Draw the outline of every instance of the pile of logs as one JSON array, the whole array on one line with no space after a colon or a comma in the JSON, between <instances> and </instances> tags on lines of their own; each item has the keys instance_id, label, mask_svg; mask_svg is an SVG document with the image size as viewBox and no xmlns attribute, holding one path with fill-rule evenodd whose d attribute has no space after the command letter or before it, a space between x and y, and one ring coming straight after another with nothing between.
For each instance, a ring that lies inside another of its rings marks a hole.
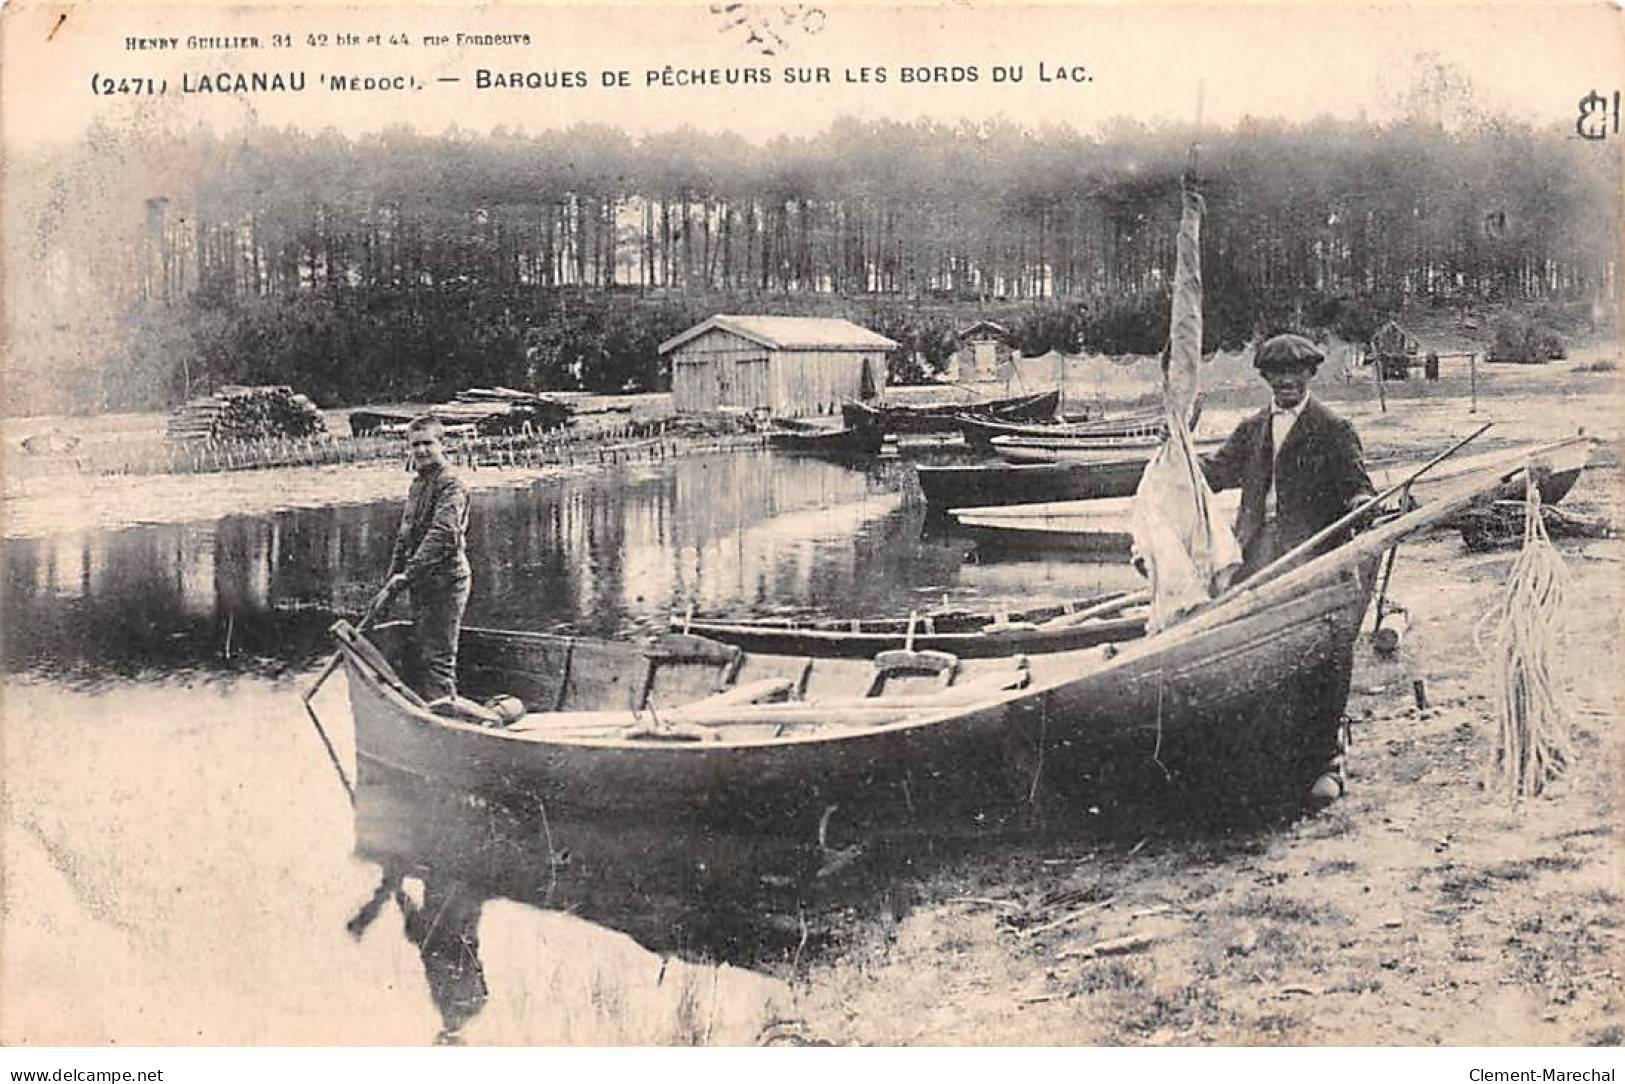
<instances>
[{"instance_id":1,"label":"pile of logs","mask_svg":"<svg viewBox=\"0 0 1625 1084\"><path fill-rule=\"evenodd\" d=\"M166 436L171 441L196 442L250 441L281 438L303 438L325 433L325 422L317 407L310 399L286 386L255 386L227 385L206 398L194 399L175 409L167 421Z\"/></svg>"},{"instance_id":2,"label":"pile of logs","mask_svg":"<svg viewBox=\"0 0 1625 1084\"><path fill-rule=\"evenodd\" d=\"M478 434L484 436L518 432L528 424L533 432L559 428L567 424L573 409L566 404L535 394L502 387L488 388L471 388L458 393L451 402L432 407L430 412L448 427L473 424Z\"/></svg>"}]
</instances>

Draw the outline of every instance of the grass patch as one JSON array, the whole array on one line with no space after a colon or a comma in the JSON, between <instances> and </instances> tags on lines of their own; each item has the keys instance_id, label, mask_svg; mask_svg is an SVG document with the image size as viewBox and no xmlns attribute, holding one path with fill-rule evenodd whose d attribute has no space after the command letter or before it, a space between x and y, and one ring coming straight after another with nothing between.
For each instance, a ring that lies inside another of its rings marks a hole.
<instances>
[{"instance_id":1,"label":"grass patch","mask_svg":"<svg viewBox=\"0 0 1625 1084\"><path fill-rule=\"evenodd\" d=\"M1312 870L1312 874L1317 877L1345 875L1355 873L1362 868L1359 863L1349 859L1334 859L1320 863Z\"/></svg>"},{"instance_id":2,"label":"grass patch","mask_svg":"<svg viewBox=\"0 0 1625 1084\"><path fill-rule=\"evenodd\" d=\"M1582 860L1566 856L1543 856L1530 859L1501 862L1486 868L1485 872L1489 877L1506 881L1522 881L1530 879L1537 873L1555 871L1570 871L1578 868L1583 864Z\"/></svg>"},{"instance_id":3,"label":"grass patch","mask_svg":"<svg viewBox=\"0 0 1625 1084\"><path fill-rule=\"evenodd\" d=\"M1299 1027L1301 1022L1296 1015L1288 1013L1272 1013L1260 1017L1253 1023L1254 1031L1279 1037L1283 1036Z\"/></svg>"},{"instance_id":4,"label":"grass patch","mask_svg":"<svg viewBox=\"0 0 1625 1084\"><path fill-rule=\"evenodd\" d=\"M1297 832L1301 839L1311 840L1339 838L1352 834L1357 824L1348 812L1338 807L1321 813L1312 820L1302 825Z\"/></svg>"},{"instance_id":5,"label":"grass patch","mask_svg":"<svg viewBox=\"0 0 1625 1084\"><path fill-rule=\"evenodd\" d=\"M1574 366L1574 372L1613 372L1618 370L1618 360L1611 358L1601 358L1590 362Z\"/></svg>"},{"instance_id":6,"label":"grass patch","mask_svg":"<svg viewBox=\"0 0 1625 1084\"><path fill-rule=\"evenodd\" d=\"M1220 1004L1217 996L1203 986L1190 986L1172 993L1152 996L1139 1005L1117 1022L1116 1031L1122 1036L1143 1040L1161 1031L1184 1032L1200 1026L1216 1025L1220 1017Z\"/></svg>"},{"instance_id":7,"label":"grass patch","mask_svg":"<svg viewBox=\"0 0 1625 1084\"><path fill-rule=\"evenodd\" d=\"M1440 884L1440 894L1448 901L1462 903L1478 903L1478 894L1493 887L1496 882L1487 873L1470 870L1458 870L1445 876Z\"/></svg>"},{"instance_id":8,"label":"grass patch","mask_svg":"<svg viewBox=\"0 0 1625 1084\"><path fill-rule=\"evenodd\" d=\"M1327 904L1306 901L1274 893L1254 893L1232 908L1231 912L1237 916L1252 919L1265 919L1286 923L1298 923L1312 925L1346 924L1346 918L1334 908Z\"/></svg>"},{"instance_id":9,"label":"grass patch","mask_svg":"<svg viewBox=\"0 0 1625 1084\"><path fill-rule=\"evenodd\" d=\"M1068 985L1070 995L1137 991L1145 988L1146 978L1132 963L1119 960L1108 960L1097 965L1083 968Z\"/></svg>"},{"instance_id":10,"label":"grass patch","mask_svg":"<svg viewBox=\"0 0 1625 1084\"><path fill-rule=\"evenodd\" d=\"M1601 1029L1593 1034L1587 1041L1586 1045L1591 1047L1620 1046L1625 1043L1625 1026L1614 1024Z\"/></svg>"}]
</instances>

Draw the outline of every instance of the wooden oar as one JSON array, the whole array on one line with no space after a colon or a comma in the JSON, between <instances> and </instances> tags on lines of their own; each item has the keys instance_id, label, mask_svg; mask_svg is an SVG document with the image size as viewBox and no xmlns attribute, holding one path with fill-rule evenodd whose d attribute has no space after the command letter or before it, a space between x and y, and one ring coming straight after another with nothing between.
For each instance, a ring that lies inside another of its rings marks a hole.
<instances>
[{"instance_id":1,"label":"wooden oar","mask_svg":"<svg viewBox=\"0 0 1625 1084\"><path fill-rule=\"evenodd\" d=\"M1047 630L1065 628L1093 619L1101 618L1141 604L1150 603L1153 592L1148 588L1115 597L1068 614L1037 623L1036 627Z\"/></svg>"},{"instance_id":2,"label":"wooden oar","mask_svg":"<svg viewBox=\"0 0 1625 1084\"><path fill-rule=\"evenodd\" d=\"M335 652L326 664L318 677L302 695L302 703L352 804L355 804L355 790L331 741L312 706L313 698L342 662L343 654L342 649ZM355 627L358 633L365 631L374 622L376 595Z\"/></svg>"}]
</instances>

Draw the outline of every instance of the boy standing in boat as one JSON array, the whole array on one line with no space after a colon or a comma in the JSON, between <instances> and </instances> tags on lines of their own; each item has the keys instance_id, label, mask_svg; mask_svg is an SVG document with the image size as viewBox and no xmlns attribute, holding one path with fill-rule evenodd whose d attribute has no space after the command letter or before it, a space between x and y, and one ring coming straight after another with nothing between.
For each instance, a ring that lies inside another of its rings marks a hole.
<instances>
[{"instance_id":1,"label":"boy standing in boat","mask_svg":"<svg viewBox=\"0 0 1625 1084\"><path fill-rule=\"evenodd\" d=\"M471 572L465 551L470 499L462 480L449 467L443 444L444 429L439 419L426 415L412 420L407 431L412 465L416 472L394 545L388 578L374 601L374 612L383 612L402 588L410 588L416 647L420 664L419 691L429 701L454 695L460 622L470 594Z\"/></svg>"},{"instance_id":2,"label":"boy standing in boat","mask_svg":"<svg viewBox=\"0 0 1625 1084\"><path fill-rule=\"evenodd\" d=\"M1241 502L1234 533L1243 550L1243 564L1235 580L1245 579L1332 523L1375 493L1363 463L1362 445L1352 425L1309 394L1308 385L1324 358L1318 347L1302 336L1282 333L1266 341L1255 350L1254 363L1273 394L1271 405L1241 422L1221 449L1204 461L1204 472L1213 491L1240 486Z\"/></svg>"}]
</instances>

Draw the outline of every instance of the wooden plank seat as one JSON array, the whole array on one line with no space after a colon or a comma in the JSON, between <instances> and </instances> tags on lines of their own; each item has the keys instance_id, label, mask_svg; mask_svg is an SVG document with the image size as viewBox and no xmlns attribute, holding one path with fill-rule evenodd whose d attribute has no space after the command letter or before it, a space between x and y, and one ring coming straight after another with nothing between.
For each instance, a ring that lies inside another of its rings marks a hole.
<instances>
[{"instance_id":1,"label":"wooden plank seat","mask_svg":"<svg viewBox=\"0 0 1625 1084\"><path fill-rule=\"evenodd\" d=\"M881 695L888 683L895 679L910 676L934 676L938 689L946 689L951 685L958 671L959 661L957 656L948 652L932 650L916 651L904 648L881 652L874 658L871 682L865 695L872 698Z\"/></svg>"}]
</instances>

